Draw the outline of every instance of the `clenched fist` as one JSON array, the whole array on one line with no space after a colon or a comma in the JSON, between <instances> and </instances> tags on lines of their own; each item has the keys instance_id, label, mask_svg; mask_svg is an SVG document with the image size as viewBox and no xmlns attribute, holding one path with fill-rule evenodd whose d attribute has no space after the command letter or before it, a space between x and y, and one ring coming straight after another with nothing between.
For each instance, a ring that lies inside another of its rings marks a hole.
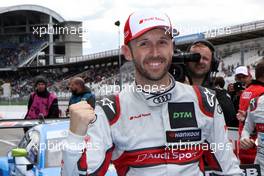
<instances>
[{"instance_id":1,"label":"clenched fist","mask_svg":"<svg viewBox=\"0 0 264 176\"><path fill-rule=\"evenodd\" d=\"M69 107L70 123L70 131L75 134L78 135L83 136L87 133L88 127L88 126L91 122L95 120L96 116L95 115L94 109L85 101L81 101L81 102L74 104L73 104Z\"/></svg>"},{"instance_id":2,"label":"clenched fist","mask_svg":"<svg viewBox=\"0 0 264 176\"><path fill-rule=\"evenodd\" d=\"M240 141L240 147L243 149L247 149L252 148L256 145L255 144L254 140L246 138L245 138L241 140Z\"/></svg>"}]
</instances>

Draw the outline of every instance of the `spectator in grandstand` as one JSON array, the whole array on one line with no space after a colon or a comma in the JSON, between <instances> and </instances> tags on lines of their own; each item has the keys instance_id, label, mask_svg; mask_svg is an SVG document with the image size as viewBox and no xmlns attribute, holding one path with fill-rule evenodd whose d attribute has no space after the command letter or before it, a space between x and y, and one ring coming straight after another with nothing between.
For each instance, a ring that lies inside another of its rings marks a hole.
<instances>
[{"instance_id":1,"label":"spectator in grandstand","mask_svg":"<svg viewBox=\"0 0 264 176\"><path fill-rule=\"evenodd\" d=\"M255 69L255 76L256 80L252 80L250 84L248 86L242 93L240 97L239 104L239 109L237 115L238 120L242 121L241 122L239 126L239 134L241 134L244 124L244 123L251 99L252 99L261 95L264 94L264 61L260 61L262 62L258 63ZM255 156L256 152L256 149L252 149L245 151L246 150L242 150L239 152L239 156L242 164L250 164L254 163ZM251 136L254 141L256 139L256 135L252 134L254 135Z\"/></svg>"},{"instance_id":2,"label":"spectator in grandstand","mask_svg":"<svg viewBox=\"0 0 264 176\"><path fill-rule=\"evenodd\" d=\"M28 38L27 40L22 40L22 37L24 36L14 36L15 38L19 38L18 40L24 41L22 42L12 41L3 43L3 41L7 40L5 39L0 39L2 42L2 43L0 42L0 68L3 67L10 67L19 65L22 62L30 56L30 54L34 53L44 42L39 39L33 39L34 36L26 36L25 38L29 37Z\"/></svg>"},{"instance_id":3,"label":"spectator in grandstand","mask_svg":"<svg viewBox=\"0 0 264 176\"><path fill-rule=\"evenodd\" d=\"M227 126L237 126L238 124L236 117L236 112L233 104L230 98L225 90L221 88L215 88L214 81L216 72L218 72L219 59L217 57L215 53L215 49L212 43L206 40L197 40L191 44L187 50L189 52L194 53L198 53L202 56L199 62L192 62L186 63L187 76L189 79L189 83L192 85L198 85L213 89L216 91L216 96L218 100L220 105L223 110ZM220 81L220 78L216 79ZM224 84L224 82L221 83Z\"/></svg>"},{"instance_id":4,"label":"spectator in grandstand","mask_svg":"<svg viewBox=\"0 0 264 176\"><path fill-rule=\"evenodd\" d=\"M93 175L103 176L107 171L109 164L113 162L119 175L148 176L163 176L167 175L196 176L205 174L202 161L203 151L195 148L208 142L216 146L224 144L225 150L214 150L208 158L210 163L214 164L217 174L237 176L242 174L227 137L222 111L217 110L218 104L212 91L201 87L194 87L175 81L168 72L173 55L172 28L170 20L168 16L155 10L145 9L131 14L126 22L124 32L124 43L122 50L126 59L133 62L135 66L135 80L132 89L123 89L118 95L110 95L99 100L94 110L90 105L83 101L70 106L70 127L63 151L62 176ZM85 141L87 134L89 138L89 148L85 149ZM190 148L185 146L197 146L194 148ZM186 147L180 148L182 144Z\"/></svg>"},{"instance_id":5,"label":"spectator in grandstand","mask_svg":"<svg viewBox=\"0 0 264 176\"><path fill-rule=\"evenodd\" d=\"M36 77L34 87L35 87L35 91L31 94L28 103L28 110L26 114L25 119L30 119L49 118L58 118L59 116L58 100L55 94L48 92L47 87L47 82L46 78L40 75Z\"/></svg>"},{"instance_id":6,"label":"spectator in grandstand","mask_svg":"<svg viewBox=\"0 0 264 176\"><path fill-rule=\"evenodd\" d=\"M69 106L73 104L77 103L81 101L87 101L93 108L95 104L95 96L91 91L85 84L84 79L83 79L80 77L75 77L71 79L69 83L69 88L72 94L72 95L69 101Z\"/></svg>"}]
</instances>

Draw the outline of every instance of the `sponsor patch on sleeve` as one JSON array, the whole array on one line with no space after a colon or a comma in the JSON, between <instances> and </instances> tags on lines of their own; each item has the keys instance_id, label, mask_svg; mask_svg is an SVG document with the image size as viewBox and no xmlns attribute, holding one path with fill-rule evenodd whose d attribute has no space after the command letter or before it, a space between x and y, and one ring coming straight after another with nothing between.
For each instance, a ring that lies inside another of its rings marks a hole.
<instances>
[{"instance_id":1,"label":"sponsor patch on sleeve","mask_svg":"<svg viewBox=\"0 0 264 176\"><path fill-rule=\"evenodd\" d=\"M245 92L245 90L242 94L242 98L245 99L250 99L252 95L252 92Z\"/></svg>"},{"instance_id":2,"label":"sponsor patch on sleeve","mask_svg":"<svg viewBox=\"0 0 264 176\"><path fill-rule=\"evenodd\" d=\"M204 87L198 86L194 86L194 89L197 95L199 103L199 106L202 112L209 117L213 117L214 112L215 108L216 100L215 92L212 90Z\"/></svg>"},{"instance_id":3,"label":"sponsor patch on sleeve","mask_svg":"<svg viewBox=\"0 0 264 176\"><path fill-rule=\"evenodd\" d=\"M97 102L98 105L101 106L106 115L107 118L110 123L110 124L114 123L117 118L119 117L120 111L119 99L118 96L112 95L105 97L102 99L98 101Z\"/></svg>"},{"instance_id":4,"label":"sponsor patch on sleeve","mask_svg":"<svg viewBox=\"0 0 264 176\"><path fill-rule=\"evenodd\" d=\"M255 98L251 99L249 107L250 109L250 111L252 111L256 110L257 106L257 102L258 98Z\"/></svg>"}]
</instances>

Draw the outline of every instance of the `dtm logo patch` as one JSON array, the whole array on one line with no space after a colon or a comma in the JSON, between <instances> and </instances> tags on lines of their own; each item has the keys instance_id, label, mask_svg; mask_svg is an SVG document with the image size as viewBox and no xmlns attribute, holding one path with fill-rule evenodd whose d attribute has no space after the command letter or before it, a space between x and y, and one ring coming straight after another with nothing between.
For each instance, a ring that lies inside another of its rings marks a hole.
<instances>
[{"instance_id":1,"label":"dtm logo patch","mask_svg":"<svg viewBox=\"0 0 264 176\"><path fill-rule=\"evenodd\" d=\"M169 115L170 125L172 129L190 127L198 127L195 114L193 102L185 102L181 103L168 103L168 107Z\"/></svg>"},{"instance_id":2,"label":"dtm logo patch","mask_svg":"<svg viewBox=\"0 0 264 176\"><path fill-rule=\"evenodd\" d=\"M166 131L166 138L167 142L189 142L200 141L201 139L201 129L193 129L195 130L190 130L174 131Z\"/></svg>"}]
</instances>

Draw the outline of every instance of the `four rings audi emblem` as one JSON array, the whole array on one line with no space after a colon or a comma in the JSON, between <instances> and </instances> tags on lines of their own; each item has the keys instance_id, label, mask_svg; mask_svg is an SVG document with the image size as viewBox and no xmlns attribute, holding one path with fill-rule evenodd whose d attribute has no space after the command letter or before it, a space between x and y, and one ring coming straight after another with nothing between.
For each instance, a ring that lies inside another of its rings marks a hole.
<instances>
[{"instance_id":1,"label":"four rings audi emblem","mask_svg":"<svg viewBox=\"0 0 264 176\"><path fill-rule=\"evenodd\" d=\"M162 95L161 95L154 98L153 101L155 104L158 104L166 102L170 100L171 100L172 96L172 94L170 93Z\"/></svg>"}]
</instances>

